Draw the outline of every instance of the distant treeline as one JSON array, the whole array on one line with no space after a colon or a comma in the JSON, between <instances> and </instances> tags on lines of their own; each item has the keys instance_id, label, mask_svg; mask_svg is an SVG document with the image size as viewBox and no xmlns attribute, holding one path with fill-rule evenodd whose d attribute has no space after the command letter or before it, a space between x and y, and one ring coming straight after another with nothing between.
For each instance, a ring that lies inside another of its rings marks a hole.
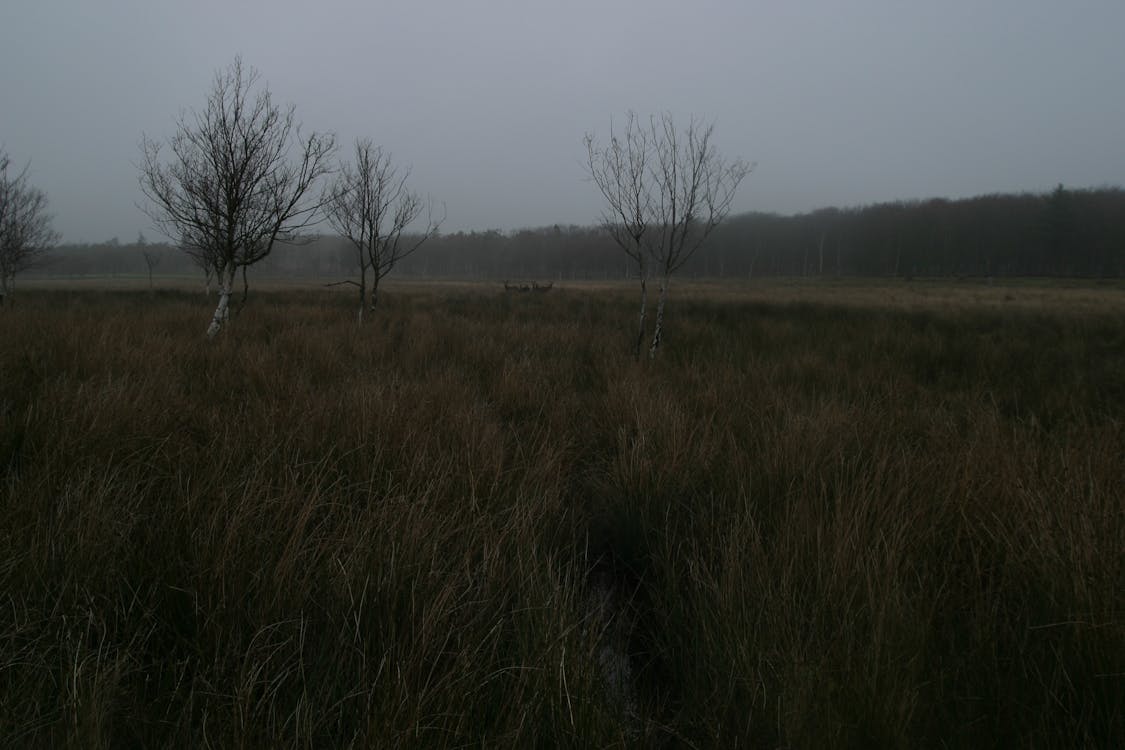
<instances>
[{"instance_id":1,"label":"distant treeline","mask_svg":"<svg viewBox=\"0 0 1125 750\"><path fill-rule=\"evenodd\" d=\"M884 203L848 209L830 208L793 216L753 213L734 216L718 228L708 242L684 268L684 276L709 277L806 276L1048 276L1125 277L1125 190L1118 188L1071 190L1061 186L1047 194L1002 194L963 199ZM557 226L513 231L457 232L436 236L396 268L396 275L500 279L622 279L634 270L604 231L595 227ZM303 246L282 246L251 272L255 276L348 277L355 267L351 248L338 237L323 237ZM58 247L51 264L40 272L50 275L145 275L148 271L140 243L125 244L115 241L98 245ZM143 247L156 259L155 275L199 273L188 258L170 246L148 244Z\"/></svg>"},{"instance_id":2,"label":"distant treeline","mask_svg":"<svg viewBox=\"0 0 1125 750\"><path fill-rule=\"evenodd\" d=\"M991 195L953 201L940 199L923 201L887 203L845 210L827 209L792 217L755 214L738 216L716 231L710 252L697 258L690 271L707 274L915 276L1120 276L1125 274L1125 190L1118 188L1071 190L1060 187L1048 194Z\"/></svg>"}]
</instances>

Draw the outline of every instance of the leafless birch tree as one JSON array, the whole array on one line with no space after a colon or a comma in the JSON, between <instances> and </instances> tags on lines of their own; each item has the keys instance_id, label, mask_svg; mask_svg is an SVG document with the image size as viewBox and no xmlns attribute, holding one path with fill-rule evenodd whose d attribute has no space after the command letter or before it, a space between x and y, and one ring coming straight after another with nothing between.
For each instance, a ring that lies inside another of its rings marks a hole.
<instances>
[{"instance_id":1,"label":"leafless birch tree","mask_svg":"<svg viewBox=\"0 0 1125 750\"><path fill-rule=\"evenodd\" d=\"M143 232L138 234L136 245L140 251L147 267L150 293L154 291L153 276L154 269L159 263L161 259L159 254L148 249L146 237L145 239Z\"/></svg>"},{"instance_id":2,"label":"leafless birch tree","mask_svg":"<svg viewBox=\"0 0 1125 750\"><path fill-rule=\"evenodd\" d=\"M654 193L652 226L656 230L645 235L644 242L655 271L660 274L660 286L653 337L649 351L650 358L654 356L662 341L664 312L671 278L695 253L715 228L729 213L737 188L753 166L737 158L727 163L719 154L712 141L714 125L701 123L692 118L684 131L677 127L671 114L651 119L652 167L650 171Z\"/></svg>"},{"instance_id":3,"label":"leafless birch tree","mask_svg":"<svg viewBox=\"0 0 1125 750\"><path fill-rule=\"evenodd\" d=\"M643 240L648 230L654 200L648 183L647 163L651 150L648 132L633 112L628 112L624 132L618 135L611 123L609 144L604 146L598 143L594 135L586 133L587 167L592 179L604 198L606 206L601 218L601 224L617 244L637 266L641 292L637 334L634 346L634 357L639 358L646 331L648 277L650 270Z\"/></svg>"},{"instance_id":4,"label":"leafless birch tree","mask_svg":"<svg viewBox=\"0 0 1125 750\"><path fill-rule=\"evenodd\" d=\"M658 274L659 290L653 337L648 352L653 358L662 341L665 306L671 277L687 262L729 212L738 186L753 167L742 160L724 161L712 143L713 125L690 120L685 130L678 127L670 114L650 118L647 128L630 111L624 133L620 137L611 129L609 146L600 146L592 135L586 134L588 169L607 205L601 222L620 247L637 263L641 280L641 306L634 356L639 357L646 333L647 284L650 274Z\"/></svg>"},{"instance_id":5,"label":"leafless birch tree","mask_svg":"<svg viewBox=\"0 0 1125 750\"><path fill-rule=\"evenodd\" d=\"M355 164L342 164L335 182L326 192L324 203L330 225L352 244L360 273L358 322L362 324L365 308L374 311L377 305L380 281L404 258L415 252L423 243L437 232L444 217L434 217L432 203L406 188L409 169L400 172L392 163L391 155L367 139L360 139L355 143ZM408 234L407 230L422 217L424 211L426 215L423 224Z\"/></svg>"},{"instance_id":6,"label":"leafless birch tree","mask_svg":"<svg viewBox=\"0 0 1125 750\"><path fill-rule=\"evenodd\" d=\"M52 229L52 217L47 211L48 203L46 193L28 184L28 165L14 175L9 172L11 166L10 157L0 149L0 304L12 293L16 274L33 267L43 261L49 248L58 241L59 235Z\"/></svg>"},{"instance_id":7,"label":"leafless birch tree","mask_svg":"<svg viewBox=\"0 0 1125 750\"><path fill-rule=\"evenodd\" d=\"M213 338L229 319L231 294L236 274L268 256L277 241L295 242L303 230L317 221L320 208L313 186L330 171L330 161L335 149L333 135L313 133L304 138L295 119L295 106L276 106L267 87L255 92L260 74L237 58L229 68L216 74L205 108L180 115L176 133L166 144L142 138L141 188L149 202L143 209L168 236L179 238L183 249L206 271L215 270L219 288L219 300L207 332ZM171 154L164 160L164 145Z\"/></svg>"}]
</instances>

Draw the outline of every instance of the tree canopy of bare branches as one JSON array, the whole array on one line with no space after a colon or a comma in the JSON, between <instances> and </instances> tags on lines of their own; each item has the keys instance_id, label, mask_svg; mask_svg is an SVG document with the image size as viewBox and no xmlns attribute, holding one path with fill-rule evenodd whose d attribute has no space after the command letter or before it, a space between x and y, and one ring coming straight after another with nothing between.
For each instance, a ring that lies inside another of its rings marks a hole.
<instances>
[{"instance_id":1,"label":"tree canopy of bare branches","mask_svg":"<svg viewBox=\"0 0 1125 750\"><path fill-rule=\"evenodd\" d=\"M392 163L391 155L367 139L359 139L355 144L355 162L341 164L336 180L326 192L324 203L330 225L352 244L360 272L358 321L362 324L365 308L374 311L377 304L380 281L404 258L416 251L423 243L437 232L445 216L434 217L433 203L407 188L406 183L411 170L400 171ZM425 211L424 223L411 233L406 233L422 216Z\"/></svg>"},{"instance_id":2,"label":"tree canopy of bare branches","mask_svg":"<svg viewBox=\"0 0 1125 750\"><path fill-rule=\"evenodd\" d=\"M647 127L630 111L623 134L619 134L611 127L609 145L601 145L591 133L586 136L588 172L606 202L601 224L625 252L637 263L641 282L641 305L634 356L638 357L646 334L647 282L650 274L658 274L660 288L653 335L648 352L653 358L662 341L664 313L670 279L685 264L729 213L738 187L753 166L739 159L726 161L712 143L714 125L690 119L686 127L678 126L670 113L650 118Z\"/></svg>"},{"instance_id":3,"label":"tree canopy of bare branches","mask_svg":"<svg viewBox=\"0 0 1125 750\"><path fill-rule=\"evenodd\" d=\"M219 301L207 333L213 337L228 320L230 297L235 275L268 255L277 241L296 242L302 231L318 221L321 206L313 188L330 170L335 147L334 136L315 132L303 137L295 116L295 107L275 105L269 89L259 85L260 74L237 58L227 69L217 73L204 109L183 114L178 118L176 133L165 143L142 138L141 188L149 203L143 209L165 234L179 239L182 248L205 270L214 270L219 284Z\"/></svg>"},{"instance_id":4,"label":"tree canopy of bare branches","mask_svg":"<svg viewBox=\"0 0 1125 750\"><path fill-rule=\"evenodd\" d=\"M651 154L649 131L639 124L634 113L629 111L624 132L619 135L611 123L609 145L600 145L592 134L586 134L587 165L591 178L601 193L606 204L600 222L616 243L637 265L641 291L640 309L637 335L634 347L634 356L638 356L644 340L647 310L647 284L650 271L644 241L653 213L653 198L648 180L648 160Z\"/></svg>"},{"instance_id":5,"label":"tree canopy of bare branches","mask_svg":"<svg viewBox=\"0 0 1125 750\"><path fill-rule=\"evenodd\" d=\"M43 261L49 248L58 241L59 235L52 229L52 216L47 212L48 204L46 194L28 183L29 166L14 174L10 174L11 161L6 152L0 149L0 304L12 291L16 274L33 267Z\"/></svg>"}]
</instances>

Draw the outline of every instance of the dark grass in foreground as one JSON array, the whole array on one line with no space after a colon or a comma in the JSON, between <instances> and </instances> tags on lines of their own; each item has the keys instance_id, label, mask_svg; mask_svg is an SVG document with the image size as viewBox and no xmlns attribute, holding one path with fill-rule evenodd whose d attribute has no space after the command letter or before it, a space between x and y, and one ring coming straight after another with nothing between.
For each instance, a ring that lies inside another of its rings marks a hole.
<instances>
[{"instance_id":1,"label":"dark grass in foreground","mask_svg":"<svg viewBox=\"0 0 1125 750\"><path fill-rule=\"evenodd\" d=\"M369 327L356 328L351 294L262 293L216 342L203 340L210 305L195 293L24 292L0 316L0 739L3 746L364 747L767 747L1116 746L1125 735L1125 317L1113 291L1098 305L897 304L881 293L834 291L832 305L751 294L673 292L666 351L656 363L634 364L626 355L634 302L631 292L556 290L547 295L505 295L494 288L392 291ZM622 690L606 668L608 646L629 651L628 685ZM597 606L599 587L611 589L613 606Z\"/></svg>"}]
</instances>

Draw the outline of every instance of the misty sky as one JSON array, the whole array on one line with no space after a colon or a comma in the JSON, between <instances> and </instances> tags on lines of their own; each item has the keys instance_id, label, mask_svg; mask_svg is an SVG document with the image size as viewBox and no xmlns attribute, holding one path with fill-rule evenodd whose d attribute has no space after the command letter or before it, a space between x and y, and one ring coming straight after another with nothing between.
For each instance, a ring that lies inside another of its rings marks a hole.
<instances>
[{"instance_id":1,"label":"misty sky","mask_svg":"<svg viewBox=\"0 0 1125 750\"><path fill-rule=\"evenodd\" d=\"M259 70L279 103L294 103L305 128L334 131L344 147L367 135L414 169L410 185L448 205L446 231L594 222L601 210L596 191L584 178L583 132L607 133L611 117L668 111L685 120L691 114L716 122L715 139L722 153L756 163L734 209L793 213L818 207L936 196L959 197L992 192L1113 185L1125 183L1125 1L1018 0L917 2L579 1L252 2L240 0L4 0L0 13L0 142L19 166L30 160L33 182L49 193L56 227L69 242L158 236L136 204L140 136L167 138L181 109L202 106L215 72L238 55Z\"/></svg>"}]
</instances>

